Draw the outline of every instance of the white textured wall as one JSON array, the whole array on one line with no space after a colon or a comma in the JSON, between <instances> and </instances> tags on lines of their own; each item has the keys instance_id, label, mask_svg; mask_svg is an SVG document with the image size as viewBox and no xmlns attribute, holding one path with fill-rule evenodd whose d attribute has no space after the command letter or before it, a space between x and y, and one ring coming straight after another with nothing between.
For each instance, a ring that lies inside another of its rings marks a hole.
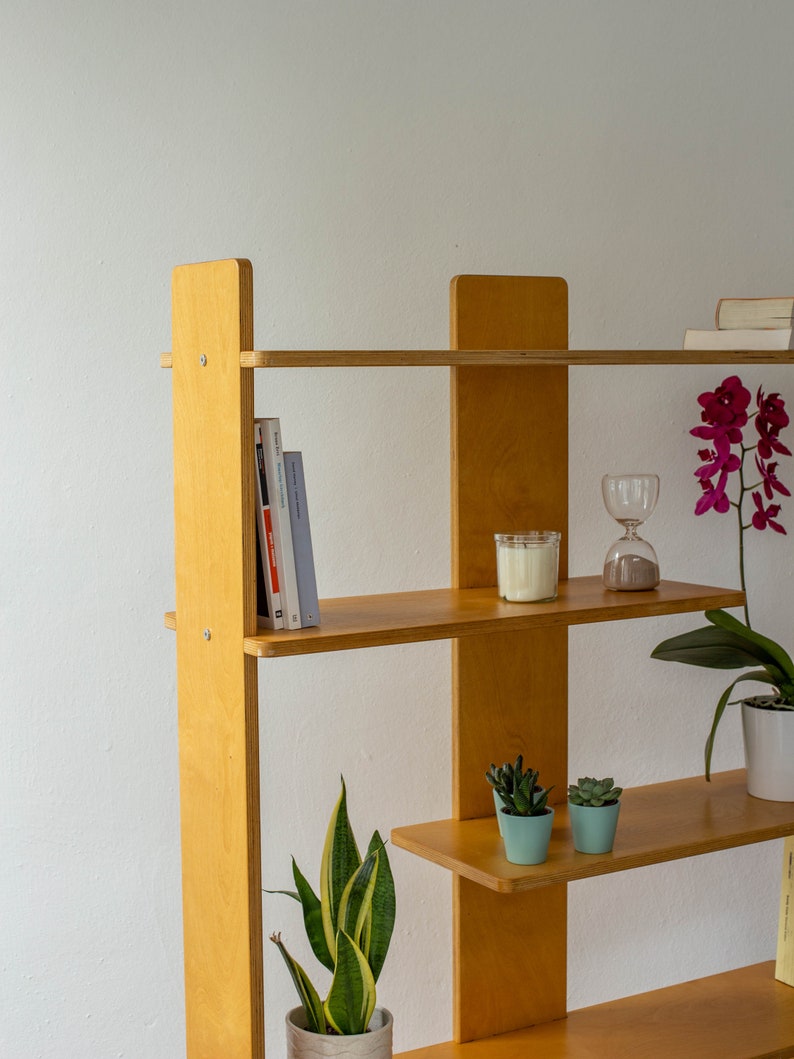
<instances>
[{"instance_id":1,"label":"white textured wall","mask_svg":"<svg viewBox=\"0 0 794 1059\"><path fill-rule=\"evenodd\" d=\"M241 255L254 261L257 347L433 347L447 344L447 279L464 271L564 274L570 282L572 346L678 347L685 326L709 326L717 297L793 291L790 71L794 8L788 1L684 0L355 2L238 0L197 4L12 1L0 14L0 354L2 358L0 868L0 1051L11 1059L174 1059L184 1047L173 636L162 629L162 612L173 604L169 375L158 368L158 352L170 346L169 281L175 263ZM340 771L348 778L353 819L361 832L448 814L449 649L443 642L261 665L265 886L287 885L290 852L313 878ZM258 374L257 412L281 415L288 444L306 452L321 593L329 595L448 583L447 388L445 371ZM571 888L571 1005L580 1005L772 956L780 848L771 844L577 884ZM595 572L614 534L597 489L604 470L640 466L662 473L662 499L648 531L669 577L735 583L733 524L693 516L695 394L722 378L719 370L576 370L572 384L572 572ZM628 785L696 773L719 678L648 661L654 643L691 623L689 618L572 630L571 773L608 770ZM400 1049L449 1036L449 876L395 850L401 917L380 996L396 1013ZM791 538L754 539L750 557L756 623L783 637L792 624ZM274 950L265 953L269 1056L283 1055L281 1017L293 996ZM292 908L267 897L264 925L300 942ZM742 763L734 717L720 734L718 768ZM752 384L794 392L788 370L747 372Z\"/></svg>"}]
</instances>

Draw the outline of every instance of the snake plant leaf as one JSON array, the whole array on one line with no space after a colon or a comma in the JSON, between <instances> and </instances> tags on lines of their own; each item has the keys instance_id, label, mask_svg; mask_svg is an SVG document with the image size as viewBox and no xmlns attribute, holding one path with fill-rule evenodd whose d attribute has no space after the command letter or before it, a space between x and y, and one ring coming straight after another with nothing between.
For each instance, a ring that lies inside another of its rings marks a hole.
<instances>
[{"instance_id":1,"label":"snake plant leaf","mask_svg":"<svg viewBox=\"0 0 794 1059\"><path fill-rule=\"evenodd\" d=\"M378 853L378 867L368 926L369 936L367 947L367 956L375 981L377 981L383 966L393 933L396 913L396 902L394 881L386 849L377 829L373 834L368 847L368 854Z\"/></svg>"},{"instance_id":2,"label":"snake plant leaf","mask_svg":"<svg viewBox=\"0 0 794 1059\"><path fill-rule=\"evenodd\" d=\"M328 947L323 926L321 904L319 899L292 857L293 876L297 889L295 896L300 902L302 907L305 930L313 952L320 963L332 972L334 965L333 957Z\"/></svg>"},{"instance_id":3,"label":"snake plant leaf","mask_svg":"<svg viewBox=\"0 0 794 1059\"><path fill-rule=\"evenodd\" d=\"M362 862L348 818L346 803L346 788L343 778L341 792L330 818L322 856L320 878L320 900L322 915L322 923L328 949L333 957L335 953L339 907L346 884Z\"/></svg>"},{"instance_id":4,"label":"snake plant leaf","mask_svg":"<svg viewBox=\"0 0 794 1059\"><path fill-rule=\"evenodd\" d=\"M768 657L772 665L779 669L790 681L794 681L794 663L789 655L778 643L748 627L733 616L723 610L715 610L705 612L705 617L713 624L727 631L732 632L749 641ZM759 655L757 660L763 662L763 658Z\"/></svg>"},{"instance_id":5,"label":"snake plant leaf","mask_svg":"<svg viewBox=\"0 0 794 1059\"><path fill-rule=\"evenodd\" d=\"M303 968L295 961L282 942L280 934L273 934L269 939L277 945L286 964L294 983L307 1017L308 1028L312 1033L326 1034L326 1019L322 1001Z\"/></svg>"},{"instance_id":6,"label":"snake plant leaf","mask_svg":"<svg viewBox=\"0 0 794 1059\"><path fill-rule=\"evenodd\" d=\"M367 958L368 955L369 931L366 927L371 915L372 899L378 872L378 853L374 852L366 857L348 882L343 893L339 908L338 929L345 932L359 947Z\"/></svg>"},{"instance_id":7,"label":"snake plant leaf","mask_svg":"<svg viewBox=\"0 0 794 1059\"><path fill-rule=\"evenodd\" d=\"M336 967L330 990L324 1005L325 1018L334 1030L343 1035L360 1034L365 1032L375 1007L375 982L368 961L359 948L345 932L340 931L336 940Z\"/></svg>"},{"instance_id":8,"label":"snake plant leaf","mask_svg":"<svg viewBox=\"0 0 794 1059\"><path fill-rule=\"evenodd\" d=\"M719 723L729 702L730 695L737 684L743 681L753 681L771 684L776 687L776 682L766 670L758 670L741 676L732 682L725 690L718 701L710 731L705 746L705 770L706 780L710 781L711 762L716 734Z\"/></svg>"},{"instance_id":9,"label":"snake plant leaf","mask_svg":"<svg viewBox=\"0 0 794 1059\"><path fill-rule=\"evenodd\" d=\"M652 658L717 669L728 669L745 668L760 663L776 673L782 680L783 676L770 654L746 638L726 629L710 625L675 636L660 643L651 654Z\"/></svg>"}]
</instances>

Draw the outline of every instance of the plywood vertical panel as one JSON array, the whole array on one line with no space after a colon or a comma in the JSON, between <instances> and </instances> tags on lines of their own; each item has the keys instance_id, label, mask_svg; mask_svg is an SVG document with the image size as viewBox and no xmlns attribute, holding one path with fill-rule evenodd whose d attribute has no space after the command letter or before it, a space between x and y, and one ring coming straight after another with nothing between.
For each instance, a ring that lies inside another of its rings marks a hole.
<instances>
[{"instance_id":1,"label":"plywood vertical panel","mask_svg":"<svg viewBox=\"0 0 794 1059\"><path fill-rule=\"evenodd\" d=\"M567 477L568 421L567 367L561 366L451 368L452 514L453 586L462 588L496 585L494 533L557 528L563 532L560 575L567 576ZM483 774L491 760L500 763L524 751L526 763L539 768L545 785L557 785L551 800L564 801L567 781L567 632L566 628L459 639L453 643L453 814L461 820L493 812L492 798ZM454 881L454 1034L457 1041L471 1040L563 1016L566 1009L566 891L563 885L505 900L457 877ZM567 286L561 278L458 276L451 284L451 346L458 349L567 349ZM520 975L498 972L521 967Z\"/></svg>"},{"instance_id":2,"label":"plywood vertical panel","mask_svg":"<svg viewBox=\"0 0 794 1059\"><path fill-rule=\"evenodd\" d=\"M232 260L177 267L172 281L175 534L179 738L187 1045L188 1059L259 1059L263 1054L261 882L256 661L243 653L243 638L256 632L253 482L253 372L240 369L240 352L253 345L252 276L249 262Z\"/></svg>"}]
</instances>

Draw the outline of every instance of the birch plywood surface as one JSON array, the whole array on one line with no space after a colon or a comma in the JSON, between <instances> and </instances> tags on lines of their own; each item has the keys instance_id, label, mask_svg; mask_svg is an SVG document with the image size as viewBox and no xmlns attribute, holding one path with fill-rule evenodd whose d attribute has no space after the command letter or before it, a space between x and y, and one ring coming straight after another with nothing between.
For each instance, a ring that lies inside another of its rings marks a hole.
<instances>
[{"instance_id":1,"label":"birch plywood surface","mask_svg":"<svg viewBox=\"0 0 794 1059\"><path fill-rule=\"evenodd\" d=\"M178 267L172 275L176 597L179 619L177 642L181 828L187 1055L247 1059L263 1056L262 961L256 662L242 654L242 638L256 629L253 498L253 376L239 368L239 352L252 342L251 271L248 262L228 261Z\"/></svg>"},{"instance_id":2,"label":"birch plywood surface","mask_svg":"<svg viewBox=\"0 0 794 1059\"><path fill-rule=\"evenodd\" d=\"M774 980L774 963L767 962L573 1012L567 1018L496 1037L464 1044L447 1043L402 1053L398 1059L593 1059L782 1059L794 1057L794 989Z\"/></svg>"},{"instance_id":3,"label":"birch plywood surface","mask_svg":"<svg viewBox=\"0 0 794 1059\"><path fill-rule=\"evenodd\" d=\"M770 802L748 796L744 769L714 775L710 784L701 776L626 790L622 798L619 822L613 852L601 855L580 854L574 850L566 804L555 806L555 820L547 862L532 866L513 865L506 860L494 813L475 820L446 820L406 826L392 831L393 843L484 886L508 894L643 866L778 838L794 833L794 803ZM491 796L483 777L482 785Z\"/></svg>"}]
</instances>

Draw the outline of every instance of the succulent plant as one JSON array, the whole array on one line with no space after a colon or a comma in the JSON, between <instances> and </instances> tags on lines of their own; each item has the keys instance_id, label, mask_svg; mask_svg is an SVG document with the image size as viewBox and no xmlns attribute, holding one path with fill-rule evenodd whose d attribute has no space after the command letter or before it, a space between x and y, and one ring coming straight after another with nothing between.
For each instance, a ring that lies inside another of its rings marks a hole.
<instances>
[{"instance_id":1,"label":"succulent plant","mask_svg":"<svg viewBox=\"0 0 794 1059\"><path fill-rule=\"evenodd\" d=\"M578 784L571 784L568 789L568 797L570 802L575 805L598 807L618 801L623 792L623 788L614 786L614 781L611 777L598 780L591 777L583 777L578 779Z\"/></svg>"},{"instance_id":2,"label":"succulent plant","mask_svg":"<svg viewBox=\"0 0 794 1059\"><path fill-rule=\"evenodd\" d=\"M485 774L486 779L496 792L503 804L503 810L507 815L518 816L532 816L545 814L549 792L554 788L543 790L538 783L538 771L530 768L524 771L523 766L523 756L519 754L514 765L507 762L500 768L492 763Z\"/></svg>"}]
</instances>

